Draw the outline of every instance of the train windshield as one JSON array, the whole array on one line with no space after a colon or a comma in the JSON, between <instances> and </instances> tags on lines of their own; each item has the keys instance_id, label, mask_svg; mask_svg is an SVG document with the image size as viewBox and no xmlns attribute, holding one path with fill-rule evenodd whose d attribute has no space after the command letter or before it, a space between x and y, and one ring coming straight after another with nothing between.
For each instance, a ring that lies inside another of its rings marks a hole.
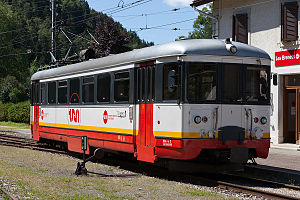
<instances>
[{"instance_id":1,"label":"train windshield","mask_svg":"<svg viewBox=\"0 0 300 200\"><path fill-rule=\"evenodd\" d=\"M211 101L216 100L216 90L217 82L216 78L217 70L217 65L215 64L201 63L191 63L188 67L188 86L187 99L190 101Z\"/></svg>"},{"instance_id":2,"label":"train windshield","mask_svg":"<svg viewBox=\"0 0 300 200\"><path fill-rule=\"evenodd\" d=\"M268 66L254 65L241 64L225 63L221 64L215 63L208 63L192 62L187 64L187 89L186 98L188 102L193 103L199 102L233 104L269 104L270 92L269 78L270 69Z\"/></svg>"},{"instance_id":3,"label":"train windshield","mask_svg":"<svg viewBox=\"0 0 300 200\"><path fill-rule=\"evenodd\" d=\"M227 103L237 103L242 102L250 104L252 103L257 104L268 104L269 102L269 68L265 66L255 65L227 64L223 64L223 79L222 102Z\"/></svg>"},{"instance_id":4,"label":"train windshield","mask_svg":"<svg viewBox=\"0 0 300 200\"><path fill-rule=\"evenodd\" d=\"M269 90L268 77L267 69L257 66L247 66L246 73L246 83L245 96L245 100L248 102L267 102Z\"/></svg>"}]
</instances>

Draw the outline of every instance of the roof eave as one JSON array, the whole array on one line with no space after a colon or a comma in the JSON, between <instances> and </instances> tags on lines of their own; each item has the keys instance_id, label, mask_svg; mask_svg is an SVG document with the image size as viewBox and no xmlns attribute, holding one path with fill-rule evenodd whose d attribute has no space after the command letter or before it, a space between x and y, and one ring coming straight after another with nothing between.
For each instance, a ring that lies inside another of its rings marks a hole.
<instances>
[{"instance_id":1,"label":"roof eave","mask_svg":"<svg viewBox=\"0 0 300 200\"><path fill-rule=\"evenodd\" d=\"M193 3L189 5L192 7L198 7L198 6L206 4L215 0L195 0L192 2Z\"/></svg>"}]
</instances>

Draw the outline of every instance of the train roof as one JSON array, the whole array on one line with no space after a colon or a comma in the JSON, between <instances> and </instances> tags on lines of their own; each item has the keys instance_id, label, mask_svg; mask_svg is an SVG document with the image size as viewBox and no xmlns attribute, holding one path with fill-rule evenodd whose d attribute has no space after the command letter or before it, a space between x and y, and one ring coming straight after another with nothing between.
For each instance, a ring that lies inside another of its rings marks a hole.
<instances>
[{"instance_id":1,"label":"train roof","mask_svg":"<svg viewBox=\"0 0 300 200\"><path fill-rule=\"evenodd\" d=\"M34 74L31 78L32 81L44 79L49 78L53 78L61 76L97 70L104 68L106 68L123 65L137 63L150 60L154 60L158 58L174 56L193 55L225 56L232 57L236 57L261 58L270 59L269 55L264 51L255 47L245 44L237 42L232 42L232 44L236 46L238 50L234 55L227 51L224 40L210 39L192 39L190 40L183 40L177 41L155 46L148 47L127 52L96 59L91 60L79 63L68 65L61 67L40 71Z\"/></svg>"}]
</instances>

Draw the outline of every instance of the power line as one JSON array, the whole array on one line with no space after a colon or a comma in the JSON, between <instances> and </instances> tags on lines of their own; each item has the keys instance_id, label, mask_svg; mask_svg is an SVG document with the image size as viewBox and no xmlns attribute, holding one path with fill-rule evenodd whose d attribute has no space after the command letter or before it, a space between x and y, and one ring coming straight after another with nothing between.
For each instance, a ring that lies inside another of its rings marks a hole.
<instances>
[{"instance_id":1,"label":"power line","mask_svg":"<svg viewBox=\"0 0 300 200\"><path fill-rule=\"evenodd\" d=\"M135 2L124 5L122 8L118 7L107 9L105 10L112 10L106 13L95 13L95 16L89 17L89 18L73 22L75 23L73 24L78 24L83 22L91 20L103 14L110 15L135 7L149 2L153 0L137 0L139 1L135 1ZM76 18L84 16L89 16L87 15L84 15L80 16L76 17ZM57 22L61 22L62 20L61 21L57 21ZM90 14L88 15L92 15L94 14ZM103 11L105 11L104 9ZM73 19L75 19L74 17Z\"/></svg>"},{"instance_id":2,"label":"power line","mask_svg":"<svg viewBox=\"0 0 300 200\"><path fill-rule=\"evenodd\" d=\"M172 25L186 22L191 21L196 19L198 18L190 18L192 19L188 19L176 22L165 24L151 27L143 28L138 28L141 30L137 30L137 32L140 31L152 29L155 29L163 27Z\"/></svg>"},{"instance_id":3,"label":"power line","mask_svg":"<svg viewBox=\"0 0 300 200\"><path fill-rule=\"evenodd\" d=\"M145 15L149 16L153 15L168 14L172 14L187 13L194 12L194 11L178 12L176 11L182 10L188 8L186 7L182 8L175 8L170 10L166 10L157 12L149 13L145 13L133 15L129 15L117 16L112 16L115 17L134 17L134 16L136 17L147 16Z\"/></svg>"},{"instance_id":4,"label":"power line","mask_svg":"<svg viewBox=\"0 0 300 200\"><path fill-rule=\"evenodd\" d=\"M118 6L116 6L114 7L108 8L100 11L96 11L96 13L93 13L81 15L73 18L73 19L82 18L80 17L85 17L93 15L97 15L93 17L91 17L91 19L101 15L101 14L105 14L104 11L112 12L111 10L123 9ZM123 5L123 8L125 8L131 5L133 5L144 1L146 0L137 0L137 1ZM58 21L57 22L57 23L62 22L65 20L60 20ZM153 0L149 0L151 1Z\"/></svg>"}]
</instances>

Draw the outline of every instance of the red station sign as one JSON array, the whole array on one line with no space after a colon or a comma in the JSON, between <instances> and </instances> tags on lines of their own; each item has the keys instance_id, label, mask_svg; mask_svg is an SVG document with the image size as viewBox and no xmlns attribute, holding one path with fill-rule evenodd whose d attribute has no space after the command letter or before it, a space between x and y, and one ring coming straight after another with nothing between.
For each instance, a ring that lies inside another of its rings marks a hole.
<instances>
[{"instance_id":1,"label":"red station sign","mask_svg":"<svg viewBox=\"0 0 300 200\"><path fill-rule=\"evenodd\" d=\"M300 49L295 49L297 50L291 50L285 51L275 52L275 65L276 67L290 65L295 65L300 64Z\"/></svg>"}]
</instances>

